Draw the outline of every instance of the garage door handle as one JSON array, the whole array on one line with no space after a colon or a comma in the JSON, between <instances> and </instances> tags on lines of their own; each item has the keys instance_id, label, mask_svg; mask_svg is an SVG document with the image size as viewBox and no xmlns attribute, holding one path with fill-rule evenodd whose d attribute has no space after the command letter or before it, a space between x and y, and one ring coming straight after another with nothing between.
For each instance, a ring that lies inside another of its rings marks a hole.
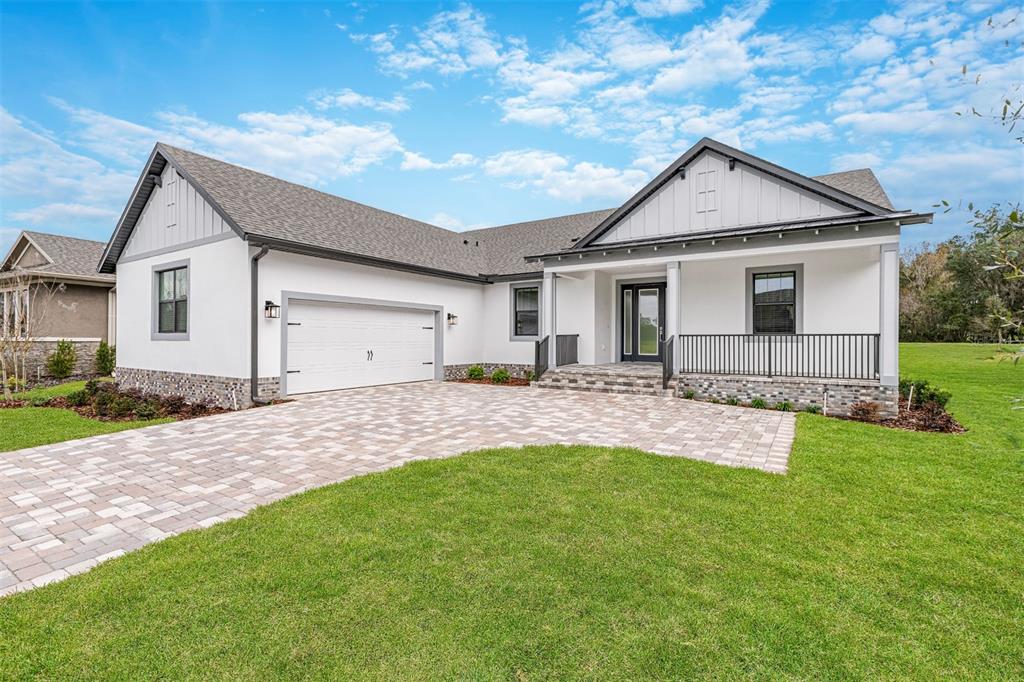
<instances>
[{"instance_id":1,"label":"garage door handle","mask_svg":"<svg viewBox=\"0 0 1024 682\"><path fill-rule=\"evenodd\" d=\"M300 370L288 370L286 374L299 373L302 371Z\"/></svg>"},{"instance_id":2,"label":"garage door handle","mask_svg":"<svg viewBox=\"0 0 1024 682\"><path fill-rule=\"evenodd\" d=\"M423 365L432 365L435 363L431 362L422 362Z\"/></svg>"},{"instance_id":3,"label":"garage door handle","mask_svg":"<svg viewBox=\"0 0 1024 682\"><path fill-rule=\"evenodd\" d=\"M297 322L289 322L288 321L287 326L301 326L301 323Z\"/></svg>"}]
</instances>

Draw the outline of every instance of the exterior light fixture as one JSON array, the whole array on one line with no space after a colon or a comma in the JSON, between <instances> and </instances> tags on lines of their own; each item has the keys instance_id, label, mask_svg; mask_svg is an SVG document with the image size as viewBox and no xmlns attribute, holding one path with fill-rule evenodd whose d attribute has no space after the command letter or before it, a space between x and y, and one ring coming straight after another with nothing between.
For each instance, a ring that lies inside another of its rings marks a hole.
<instances>
[{"instance_id":1,"label":"exterior light fixture","mask_svg":"<svg viewBox=\"0 0 1024 682\"><path fill-rule=\"evenodd\" d=\"M458 316L452 313L447 313L447 324L450 326L454 326L458 324Z\"/></svg>"},{"instance_id":2,"label":"exterior light fixture","mask_svg":"<svg viewBox=\"0 0 1024 682\"><path fill-rule=\"evenodd\" d=\"M730 171L734 171L736 162L735 158L729 158L728 163L728 167Z\"/></svg>"},{"instance_id":3,"label":"exterior light fixture","mask_svg":"<svg viewBox=\"0 0 1024 682\"><path fill-rule=\"evenodd\" d=\"M266 299L264 309L264 315L266 319L276 319L280 318L280 306Z\"/></svg>"}]
</instances>

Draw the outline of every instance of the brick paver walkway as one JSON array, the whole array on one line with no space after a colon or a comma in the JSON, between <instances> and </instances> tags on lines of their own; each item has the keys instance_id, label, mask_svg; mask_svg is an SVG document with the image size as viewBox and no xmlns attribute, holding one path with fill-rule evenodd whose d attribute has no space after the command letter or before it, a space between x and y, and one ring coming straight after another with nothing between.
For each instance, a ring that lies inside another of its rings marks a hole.
<instances>
[{"instance_id":1,"label":"brick paver walkway","mask_svg":"<svg viewBox=\"0 0 1024 682\"><path fill-rule=\"evenodd\" d=\"M484 447L566 443L631 446L662 454L784 473L794 433L794 415L667 398L446 383L425 383L353 390L307 396L290 403L0 454L0 595L37 586L69 576L155 540L245 514L249 509L306 489L397 466L411 460L449 456Z\"/></svg>"}]
</instances>

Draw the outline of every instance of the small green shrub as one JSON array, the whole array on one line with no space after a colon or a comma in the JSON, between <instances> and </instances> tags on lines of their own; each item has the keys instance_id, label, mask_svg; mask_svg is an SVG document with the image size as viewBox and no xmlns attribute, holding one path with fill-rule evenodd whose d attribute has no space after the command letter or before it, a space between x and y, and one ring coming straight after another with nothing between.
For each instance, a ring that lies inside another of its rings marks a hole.
<instances>
[{"instance_id":1,"label":"small green shrub","mask_svg":"<svg viewBox=\"0 0 1024 682\"><path fill-rule=\"evenodd\" d=\"M71 375L74 370L77 359L77 352L74 346L70 341L64 340L59 340L53 353L47 358L46 365L48 372L57 379L64 379Z\"/></svg>"},{"instance_id":2,"label":"small green shrub","mask_svg":"<svg viewBox=\"0 0 1024 682\"><path fill-rule=\"evenodd\" d=\"M116 351L115 347L111 346L104 341L101 341L95 355L95 368L97 373L102 376L108 376L112 374L116 364Z\"/></svg>"},{"instance_id":3,"label":"small green shrub","mask_svg":"<svg viewBox=\"0 0 1024 682\"><path fill-rule=\"evenodd\" d=\"M535 381L535 374L533 370L527 370L524 374L524 378L529 382L531 382Z\"/></svg>"},{"instance_id":4,"label":"small green shrub","mask_svg":"<svg viewBox=\"0 0 1024 682\"><path fill-rule=\"evenodd\" d=\"M774 409L778 411L782 411L787 412L793 411L793 405L789 400L785 400L779 402L775 404Z\"/></svg>"},{"instance_id":5,"label":"small green shrub","mask_svg":"<svg viewBox=\"0 0 1024 682\"><path fill-rule=\"evenodd\" d=\"M483 367L479 365L471 365L467 370L467 378L472 379L483 379L485 376L485 372Z\"/></svg>"},{"instance_id":6,"label":"small green shrub","mask_svg":"<svg viewBox=\"0 0 1024 682\"><path fill-rule=\"evenodd\" d=\"M819 405L813 403L808 405L804 409L804 411L811 414L820 414L822 411L822 407Z\"/></svg>"},{"instance_id":7,"label":"small green shrub","mask_svg":"<svg viewBox=\"0 0 1024 682\"><path fill-rule=\"evenodd\" d=\"M36 397L31 400L30 403L33 407L44 407L48 405L51 399L47 397Z\"/></svg>"},{"instance_id":8,"label":"small green shrub","mask_svg":"<svg viewBox=\"0 0 1024 682\"><path fill-rule=\"evenodd\" d=\"M901 378L899 384L899 391L901 398L905 401L909 398L911 385L913 388L913 407L920 408L927 403L934 402L944 408L952 396L950 392L930 384L928 380L905 378Z\"/></svg>"},{"instance_id":9,"label":"small green shrub","mask_svg":"<svg viewBox=\"0 0 1024 682\"><path fill-rule=\"evenodd\" d=\"M757 409L767 409L767 404L765 400L761 397L757 397L751 401L750 406Z\"/></svg>"},{"instance_id":10,"label":"small green shrub","mask_svg":"<svg viewBox=\"0 0 1024 682\"><path fill-rule=\"evenodd\" d=\"M730 396L725 400L726 404L733 406L737 406L741 403L740 402L738 398L734 396Z\"/></svg>"},{"instance_id":11,"label":"small green shrub","mask_svg":"<svg viewBox=\"0 0 1024 682\"><path fill-rule=\"evenodd\" d=\"M138 403L132 396L122 395L113 398L110 403L109 408L109 416L116 418L124 418L134 413L138 407Z\"/></svg>"},{"instance_id":12,"label":"small green shrub","mask_svg":"<svg viewBox=\"0 0 1024 682\"><path fill-rule=\"evenodd\" d=\"M9 376L7 380L7 386L10 391L15 392L19 391L24 390L26 386L26 382L13 376Z\"/></svg>"},{"instance_id":13,"label":"small green shrub","mask_svg":"<svg viewBox=\"0 0 1024 682\"><path fill-rule=\"evenodd\" d=\"M693 400L695 397L695 391L691 389L688 389L683 392L682 397L688 400Z\"/></svg>"},{"instance_id":14,"label":"small green shrub","mask_svg":"<svg viewBox=\"0 0 1024 682\"><path fill-rule=\"evenodd\" d=\"M138 404L135 410L135 415L137 419L144 420L155 419L159 413L159 404L152 400L147 400Z\"/></svg>"},{"instance_id":15,"label":"small green shrub","mask_svg":"<svg viewBox=\"0 0 1024 682\"><path fill-rule=\"evenodd\" d=\"M96 394L100 387L102 383L95 379L91 379L86 382L84 389L87 395L91 397Z\"/></svg>"},{"instance_id":16,"label":"small green shrub","mask_svg":"<svg viewBox=\"0 0 1024 682\"><path fill-rule=\"evenodd\" d=\"M75 391L67 395L67 403L73 407L80 407L85 405L88 403L91 396L86 389Z\"/></svg>"},{"instance_id":17,"label":"small green shrub","mask_svg":"<svg viewBox=\"0 0 1024 682\"><path fill-rule=\"evenodd\" d=\"M510 375L508 371L504 368L499 368L493 372L491 376L491 382L495 384L504 384L508 383L510 379Z\"/></svg>"},{"instance_id":18,"label":"small green shrub","mask_svg":"<svg viewBox=\"0 0 1024 682\"><path fill-rule=\"evenodd\" d=\"M114 399L114 396L110 391L96 391L92 398L92 406L97 416L109 416L111 405Z\"/></svg>"}]
</instances>

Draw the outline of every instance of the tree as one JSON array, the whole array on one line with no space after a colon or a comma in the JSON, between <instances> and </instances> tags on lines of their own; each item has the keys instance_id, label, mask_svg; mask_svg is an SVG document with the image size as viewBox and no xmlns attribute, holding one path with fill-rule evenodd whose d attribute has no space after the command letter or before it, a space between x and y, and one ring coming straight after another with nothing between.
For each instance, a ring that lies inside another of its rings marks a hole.
<instances>
[{"instance_id":1,"label":"tree","mask_svg":"<svg viewBox=\"0 0 1024 682\"><path fill-rule=\"evenodd\" d=\"M64 284L53 284L41 280L35 274L19 269L5 273L0 285L5 294L3 298L2 323L0 327L0 379L5 400L11 400L11 389L18 390L28 383L27 360L37 343L37 328L42 318L40 311L44 311L54 296L65 289Z\"/></svg>"}]
</instances>

